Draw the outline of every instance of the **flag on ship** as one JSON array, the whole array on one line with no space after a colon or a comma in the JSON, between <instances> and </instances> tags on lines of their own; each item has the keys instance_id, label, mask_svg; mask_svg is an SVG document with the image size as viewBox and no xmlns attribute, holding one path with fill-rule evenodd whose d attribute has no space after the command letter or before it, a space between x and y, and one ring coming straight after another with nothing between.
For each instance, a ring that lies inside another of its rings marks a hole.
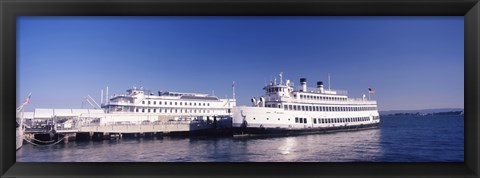
<instances>
[{"instance_id":1,"label":"flag on ship","mask_svg":"<svg viewBox=\"0 0 480 178\"><path fill-rule=\"evenodd\" d=\"M24 104L29 104L30 102L31 92L28 97L25 99Z\"/></svg>"},{"instance_id":2,"label":"flag on ship","mask_svg":"<svg viewBox=\"0 0 480 178\"><path fill-rule=\"evenodd\" d=\"M20 112L22 110L24 106L30 103L31 92L26 99L24 101L21 106L20 106L15 110L18 112Z\"/></svg>"},{"instance_id":3,"label":"flag on ship","mask_svg":"<svg viewBox=\"0 0 480 178\"><path fill-rule=\"evenodd\" d=\"M373 94L377 91L371 88L368 88L368 92L369 94Z\"/></svg>"}]
</instances>

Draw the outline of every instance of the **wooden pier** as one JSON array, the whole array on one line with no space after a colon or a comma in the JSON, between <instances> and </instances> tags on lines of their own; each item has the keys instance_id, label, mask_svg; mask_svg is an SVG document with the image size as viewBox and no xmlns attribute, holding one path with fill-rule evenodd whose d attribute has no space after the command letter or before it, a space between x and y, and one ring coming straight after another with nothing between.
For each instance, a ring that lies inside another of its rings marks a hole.
<instances>
[{"instance_id":1,"label":"wooden pier","mask_svg":"<svg viewBox=\"0 0 480 178\"><path fill-rule=\"evenodd\" d=\"M178 121L155 122L136 124L91 124L75 124L73 127L65 128L58 125L48 125L42 128L34 128L28 129L24 132L30 140L34 143L40 144L45 143L50 143L53 141L62 141L66 143L70 141L79 140L95 140L116 139L120 139L124 137L131 137L135 138L144 137L167 136L168 135L185 136L209 134L210 135L228 135L232 133L231 126L231 118L221 117L223 118L219 120L215 117L210 120Z\"/></svg>"}]
</instances>

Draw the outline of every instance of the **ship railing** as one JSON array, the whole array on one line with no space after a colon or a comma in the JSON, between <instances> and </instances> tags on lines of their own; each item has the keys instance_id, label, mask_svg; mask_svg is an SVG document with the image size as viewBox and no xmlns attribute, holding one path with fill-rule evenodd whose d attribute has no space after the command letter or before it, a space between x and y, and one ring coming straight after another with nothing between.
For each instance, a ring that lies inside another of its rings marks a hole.
<instances>
[{"instance_id":1,"label":"ship railing","mask_svg":"<svg viewBox=\"0 0 480 178\"><path fill-rule=\"evenodd\" d=\"M348 95L348 91L346 90L339 90L325 89L324 87L323 92L323 93L322 92L321 93L319 88L311 87L307 87L307 91L304 91L309 93L327 94L342 95ZM303 88L300 86L296 88L298 89L297 90L299 91Z\"/></svg>"},{"instance_id":2,"label":"ship railing","mask_svg":"<svg viewBox=\"0 0 480 178\"><path fill-rule=\"evenodd\" d=\"M284 98L286 99L275 100L279 102L289 102L308 103L329 104L376 104L376 102L375 100L371 100L360 98L349 98L345 101L346 100L337 100L339 101L333 100L308 100L304 99L288 98ZM267 101L276 101L271 98L267 98Z\"/></svg>"},{"instance_id":3,"label":"ship railing","mask_svg":"<svg viewBox=\"0 0 480 178\"><path fill-rule=\"evenodd\" d=\"M199 123L206 122L208 121L200 120L193 120L189 121L181 120L169 120L167 121L155 121L151 122L139 121L135 121L117 122L97 123L83 123L77 126L83 127L100 126L139 126L143 125L147 126L156 125L185 125Z\"/></svg>"},{"instance_id":4,"label":"ship railing","mask_svg":"<svg viewBox=\"0 0 480 178\"><path fill-rule=\"evenodd\" d=\"M378 103L374 100L370 100L361 98L349 98L347 101L347 103L352 104L376 104Z\"/></svg>"}]
</instances>

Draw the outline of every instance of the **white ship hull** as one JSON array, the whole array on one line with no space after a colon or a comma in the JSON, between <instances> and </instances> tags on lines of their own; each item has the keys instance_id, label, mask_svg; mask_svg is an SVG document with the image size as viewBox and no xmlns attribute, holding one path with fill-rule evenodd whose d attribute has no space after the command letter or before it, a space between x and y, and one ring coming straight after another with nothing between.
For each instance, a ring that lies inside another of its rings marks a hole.
<instances>
[{"instance_id":1,"label":"white ship hull","mask_svg":"<svg viewBox=\"0 0 480 178\"><path fill-rule=\"evenodd\" d=\"M286 111L280 108L254 107L242 106L233 108L233 120L234 134L268 134L277 133L281 134L308 133L312 133L334 131L342 131L353 130L377 127L380 121L378 111L374 110L370 111L340 112L319 112L297 111ZM301 118L302 122L297 121Z\"/></svg>"}]
</instances>

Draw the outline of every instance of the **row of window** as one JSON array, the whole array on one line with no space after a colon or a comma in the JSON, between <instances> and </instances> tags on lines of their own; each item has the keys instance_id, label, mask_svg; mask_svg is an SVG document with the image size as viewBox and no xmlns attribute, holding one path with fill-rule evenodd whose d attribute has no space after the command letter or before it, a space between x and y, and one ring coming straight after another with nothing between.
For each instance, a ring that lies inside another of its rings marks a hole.
<instances>
[{"instance_id":1,"label":"row of window","mask_svg":"<svg viewBox=\"0 0 480 178\"><path fill-rule=\"evenodd\" d=\"M313 106L295 105L284 105L284 109L286 110L301 111L330 111L334 112L351 111L370 111L377 110L377 108L375 107L358 107L352 106L354 107L346 106ZM271 105L267 104L266 107L275 107L275 105ZM281 106L279 105L278 105L279 107Z\"/></svg>"},{"instance_id":2,"label":"row of window","mask_svg":"<svg viewBox=\"0 0 480 178\"><path fill-rule=\"evenodd\" d=\"M156 109L152 109L138 108L134 111L136 112L149 113L210 113L211 111L212 110L198 109L178 109L168 108L162 109L164 108Z\"/></svg>"},{"instance_id":3,"label":"row of window","mask_svg":"<svg viewBox=\"0 0 480 178\"><path fill-rule=\"evenodd\" d=\"M286 91L286 88L283 88L276 87L272 88L269 88L268 87L267 92L271 93L272 92L282 92Z\"/></svg>"},{"instance_id":4,"label":"row of window","mask_svg":"<svg viewBox=\"0 0 480 178\"><path fill-rule=\"evenodd\" d=\"M162 105L163 102L163 105L178 105L182 106L183 105L188 106L192 106L192 102L175 102L169 101L171 102L163 101L165 102L159 101L158 100L158 105ZM210 106L210 103L199 103L193 102L193 106ZM148 103L148 105L149 105L153 103L153 105L157 105L157 101L152 101L154 102L148 101L149 102L143 101L142 100L142 104L144 104Z\"/></svg>"},{"instance_id":5,"label":"row of window","mask_svg":"<svg viewBox=\"0 0 480 178\"><path fill-rule=\"evenodd\" d=\"M322 96L306 95L301 94L299 95L300 99L312 100L316 100L333 101L347 101L347 98L343 97L338 97Z\"/></svg>"},{"instance_id":6,"label":"row of window","mask_svg":"<svg viewBox=\"0 0 480 178\"><path fill-rule=\"evenodd\" d=\"M356 117L352 118L314 118L313 121L314 124L319 124L336 123L355 122L358 122L369 121L369 117ZM307 123L307 118L300 118L296 117L295 119L295 123Z\"/></svg>"}]
</instances>

